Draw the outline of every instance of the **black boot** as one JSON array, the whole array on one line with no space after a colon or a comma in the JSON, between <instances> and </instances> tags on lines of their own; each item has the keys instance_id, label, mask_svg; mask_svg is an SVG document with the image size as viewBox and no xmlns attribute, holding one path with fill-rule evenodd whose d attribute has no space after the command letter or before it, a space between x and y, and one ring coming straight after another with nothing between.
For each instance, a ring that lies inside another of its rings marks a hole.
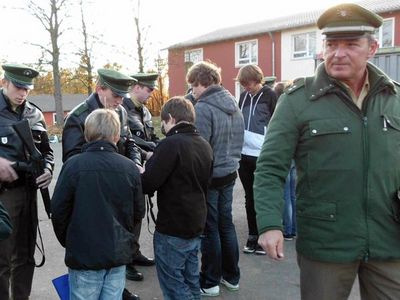
<instances>
[{"instance_id":1,"label":"black boot","mask_svg":"<svg viewBox=\"0 0 400 300\"><path fill-rule=\"evenodd\" d=\"M125 288L123 292L122 299L125 300L140 300L140 297L138 295L130 293L126 288Z\"/></svg>"},{"instance_id":2,"label":"black boot","mask_svg":"<svg viewBox=\"0 0 400 300\"><path fill-rule=\"evenodd\" d=\"M143 274L137 271L133 264L131 264L126 266L126 278L129 280L138 281L142 281L144 279Z\"/></svg>"},{"instance_id":3,"label":"black boot","mask_svg":"<svg viewBox=\"0 0 400 300\"><path fill-rule=\"evenodd\" d=\"M141 253L140 254L134 257L132 263L133 265L146 266L151 266L155 265L155 260L153 258L149 258L145 256Z\"/></svg>"}]
</instances>

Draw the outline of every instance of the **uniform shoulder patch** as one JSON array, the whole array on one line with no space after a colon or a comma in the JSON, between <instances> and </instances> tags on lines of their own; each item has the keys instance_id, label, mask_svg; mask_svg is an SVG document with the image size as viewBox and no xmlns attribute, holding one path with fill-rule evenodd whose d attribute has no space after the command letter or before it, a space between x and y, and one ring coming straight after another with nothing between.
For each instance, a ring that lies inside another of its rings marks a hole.
<instances>
[{"instance_id":1,"label":"uniform shoulder patch","mask_svg":"<svg viewBox=\"0 0 400 300\"><path fill-rule=\"evenodd\" d=\"M305 83L305 77L301 77L294 80L292 84L285 90L286 94L291 94L297 90L303 87L304 87Z\"/></svg>"},{"instance_id":2,"label":"uniform shoulder patch","mask_svg":"<svg viewBox=\"0 0 400 300\"><path fill-rule=\"evenodd\" d=\"M75 108L73 110L71 113L76 116L80 116L83 113L89 109L89 107L87 103L86 102L86 101L82 103Z\"/></svg>"}]
</instances>

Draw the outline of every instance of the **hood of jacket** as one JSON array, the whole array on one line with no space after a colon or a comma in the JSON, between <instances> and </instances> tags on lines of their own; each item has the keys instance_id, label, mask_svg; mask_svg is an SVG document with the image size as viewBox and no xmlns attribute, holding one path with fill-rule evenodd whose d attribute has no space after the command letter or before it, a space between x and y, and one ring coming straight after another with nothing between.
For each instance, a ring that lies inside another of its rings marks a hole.
<instances>
[{"instance_id":1,"label":"hood of jacket","mask_svg":"<svg viewBox=\"0 0 400 300\"><path fill-rule=\"evenodd\" d=\"M235 99L225 88L219 85L213 85L208 87L198 99L198 102L206 103L219 109L227 114L231 115L235 113L238 109ZM227 101L227 97L231 99L231 101ZM212 95L212 97L208 96Z\"/></svg>"}]
</instances>

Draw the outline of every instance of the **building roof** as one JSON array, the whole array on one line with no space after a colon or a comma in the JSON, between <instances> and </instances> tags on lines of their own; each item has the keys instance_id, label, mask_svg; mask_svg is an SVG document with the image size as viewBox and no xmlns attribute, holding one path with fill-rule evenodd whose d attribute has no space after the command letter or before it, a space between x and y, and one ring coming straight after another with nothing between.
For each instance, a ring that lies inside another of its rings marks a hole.
<instances>
[{"instance_id":1,"label":"building roof","mask_svg":"<svg viewBox=\"0 0 400 300\"><path fill-rule=\"evenodd\" d=\"M220 29L214 31L186 41L172 45L167 49L173 49L184 48L211 43L243 37L264 34L270 32L281 31L289 29L315 25L318 18L325 9L321 9L313 11L305 12L287 16L251 23ZM356 3L378 14L400 10L400 0L364 0Z\"/></svg>"},{"instance_id":2,"label":"building roof","mask_svg":"<svg viewBox=\"0 0 400 300\"><path fill-rule=\"evenodd\" d=\"M40 108L44 112L55 112L55 101L53 95L45 94L39 95L32 95L28 97L28 101L34 104ZM89 96L85 94L62 94L63 110L66 112L72 111L70 110L85 100Z\"/></svg>"}]
</instances>

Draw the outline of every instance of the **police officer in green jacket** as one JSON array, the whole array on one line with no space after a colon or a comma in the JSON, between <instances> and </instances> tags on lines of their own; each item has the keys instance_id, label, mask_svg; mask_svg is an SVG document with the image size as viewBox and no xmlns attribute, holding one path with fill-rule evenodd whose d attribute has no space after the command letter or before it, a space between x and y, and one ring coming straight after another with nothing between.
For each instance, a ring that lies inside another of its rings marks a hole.
<instances>
[{"instance_id":1,"label":"police officer in green jacket","mask_svg":"<svg viewBox=\"0 0 400 300\"><path fill-rule=\"evenodd\" d=\"M259 243L273 259L280 260L284 259L282 227L283 186L293 157L297 168L297 218L298 230L297 249L302 299L347 299L358 274L361 299L400 299L400 207L397 192L400 186L400 87L382 71L368 61L376 52L379 46L373 34L382 25L382 17L356 4L341 4L327 10L319 17L317 24L323 35L323 63L318 66L314 76L296 80L280 99L268 129L268 134L257 163L254 188L258 227L260 232Z\"/></svg>"},{"instance_id":2,"label":"police officer in green jacket","mask_svg":"<svg viewBox=\"0 0 400 300\"><path fill-rule=\"evenodd\" d=\"M68 115L65 120L62 140L63 162L75 155L79 153L86 142L84 135L85 123L86 119L91 112L97 109L102 108L113 109L118 114L121 125L120 132L120 139L117 143L119 153L129 158L139 166L141 166L141 154L136 144L132 138L132 134L128 125L128 118L126 110L122 106L123 97L128 93L130 87L136 80L120 72L109 69L99 69L95 92L90 95L85 101L75 107ZM126 288L123 292L123 300L138 300L141 298L138 295L130 293ZM140 206L145 207L144 198L134 200L140 202Z\"/></svg>"}]
</instances>

